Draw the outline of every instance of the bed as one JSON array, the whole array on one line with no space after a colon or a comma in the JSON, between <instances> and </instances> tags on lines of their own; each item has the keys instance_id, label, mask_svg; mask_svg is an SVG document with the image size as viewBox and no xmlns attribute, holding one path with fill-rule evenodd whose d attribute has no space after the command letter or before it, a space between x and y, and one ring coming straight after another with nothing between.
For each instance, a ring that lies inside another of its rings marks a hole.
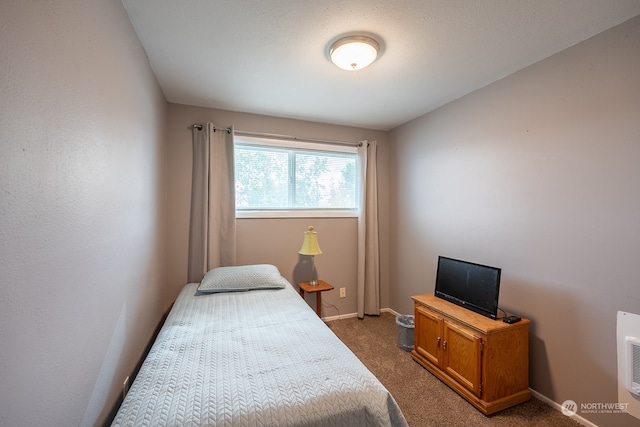
<instances>
[{"instance_id":1,"label":"bed","mask_svg":"<svg viewBox=\"0 0 640 427\"><path fill-rule=\"evenodd\" d=\"M299 295L290 283L282 277L274 265L256 265L215 269L207 273L201 284L195 283L187 284L180 293L114 420L114 426L408 426L400 409L388 391L360 361L333 333Z\"/></svg>"}]
</instances>

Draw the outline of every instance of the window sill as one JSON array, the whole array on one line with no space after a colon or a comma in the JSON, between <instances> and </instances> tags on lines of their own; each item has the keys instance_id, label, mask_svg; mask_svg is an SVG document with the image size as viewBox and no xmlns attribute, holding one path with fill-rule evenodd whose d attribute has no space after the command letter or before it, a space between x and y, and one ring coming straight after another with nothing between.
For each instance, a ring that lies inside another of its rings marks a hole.
<instances>
[{"instance_id":1,"label":"window sill","mask_svg":"<svg viewBox=\"0 0 640 427\"><path fill-rule=\"evenodd\" d=\"M236 219L255 218L334 218L358 218L358 210L281 210L259 211L236 211Z\"/></svg>"}]
</instances>

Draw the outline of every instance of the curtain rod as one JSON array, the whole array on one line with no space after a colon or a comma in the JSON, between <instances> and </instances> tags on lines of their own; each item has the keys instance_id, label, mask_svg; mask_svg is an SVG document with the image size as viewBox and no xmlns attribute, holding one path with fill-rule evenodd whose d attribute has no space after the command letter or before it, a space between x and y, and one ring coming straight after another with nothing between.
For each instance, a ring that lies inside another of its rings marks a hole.
<instances>
[{"instance_id":1,"label":"curtain rod","mask_svg":"<svg viewBox=\"0 0 640 427\"><path fill-rule=\"evenodd\" d=\"M269 138L274 139L295 141L326 144L333 145L338 145L361 146L362 142L354 142L334 140L318 139L278 134L262 133L237 130L234 132L236 135L243 136ZM214 131L222 131L231 132L231 128L218 128L214 127ZM200 130L202 130L203 126L202 124L194 124L193 128Z\"/></svg>"}]
</instances>

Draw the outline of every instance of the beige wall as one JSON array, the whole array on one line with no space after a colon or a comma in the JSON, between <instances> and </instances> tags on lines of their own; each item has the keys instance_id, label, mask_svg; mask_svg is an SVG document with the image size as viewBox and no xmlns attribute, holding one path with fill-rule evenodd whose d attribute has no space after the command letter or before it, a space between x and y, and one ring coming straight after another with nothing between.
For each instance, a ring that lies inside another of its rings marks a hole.
<instances>
[{"instance_id":1,"label":"beige wall","mask_svg":"<svg viewBox=\"0 0 640 427\"><path fill-rule=\"evenodd\" d=\"M388 213L389 181L388 158L389 147L386 132L226 111L174 104L170 104L168 128L168 219L171 226L168 230L167 276L170 284L167 296L167 301L172 301L185 283L187 271L187 258L192 151L191 144L191 124L210 121L221 127L234 125L237 130L292 135L303 137L348 141L377 140L379 144L378 166L381 207L380 211L382 259L381 265L382 277L381 307L389 307L388 230ZM301 277L294 273L299 261L298 251L302 243L304 232L308 225L313 225L319 233L319 242L324 254L315 257L316 264L320 277L337 287L346 287L347 298L340 299L337 290L323 294L323 301L333 304L336 308L326 308L324 316L356 313L356 256L357 223L355 218L329 219L307 218L302 219L238 219L237 224L237 264L269 262L276 265L287 279L295 284ZM308 296L308 302L315 308L315 296Z\"/></svg>"},{"instance_id":2,"label":"beige wall","mask_svg":"<svg viewBox=\"0 0 640 427\"><path fill-rule=\"evenodd\" d=\"M411 310L411 294L432 293L438 254L502 267L501 307L531 319L530 387L559 403L570 398L578 403L617 402L616 310L640 313L640 16L615 28L564 51L392 131L392 151L391 273L391 306L401 311ZM640 425L640 421L627 415L581 414L601 426Z\"/></svg>"},{"instance_id":3,"label":"beige wall","mask_svg":"<svg viewBox=\"0 0 640 427\"><path fill-rule=\"evenodd\" d=\"M55 426L100 425L117 402L125 376L131 373L162 316L163 277L162 186L166 103L120 1L0 1L0 426Z\"/></svg>"}]
</instances>

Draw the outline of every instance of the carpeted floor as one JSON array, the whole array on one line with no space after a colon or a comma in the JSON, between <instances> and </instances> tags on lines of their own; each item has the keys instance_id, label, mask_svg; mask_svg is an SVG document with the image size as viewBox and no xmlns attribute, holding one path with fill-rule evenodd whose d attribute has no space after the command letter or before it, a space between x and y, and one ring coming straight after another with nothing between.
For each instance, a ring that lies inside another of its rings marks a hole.
<instances>
[{"instance_id":1,"label":"carpeted floor","mask_svg":"<svg viewBox=\"0 0 640 427\"><path fill-rule=\"evenodd\" d=\"M575 427L580 425L548 405L534 398L527 402L486 417L474 407L412 359L409 353L396 346L396 319L391 313L383 313L380 317L368 316L361 320L353 318L332 321L327 324L334 332L376 376L391 393L401 408L410 427L469 426L498 426L502 427L535 426L562 426Z\"/></svg>"}]
</instances>

